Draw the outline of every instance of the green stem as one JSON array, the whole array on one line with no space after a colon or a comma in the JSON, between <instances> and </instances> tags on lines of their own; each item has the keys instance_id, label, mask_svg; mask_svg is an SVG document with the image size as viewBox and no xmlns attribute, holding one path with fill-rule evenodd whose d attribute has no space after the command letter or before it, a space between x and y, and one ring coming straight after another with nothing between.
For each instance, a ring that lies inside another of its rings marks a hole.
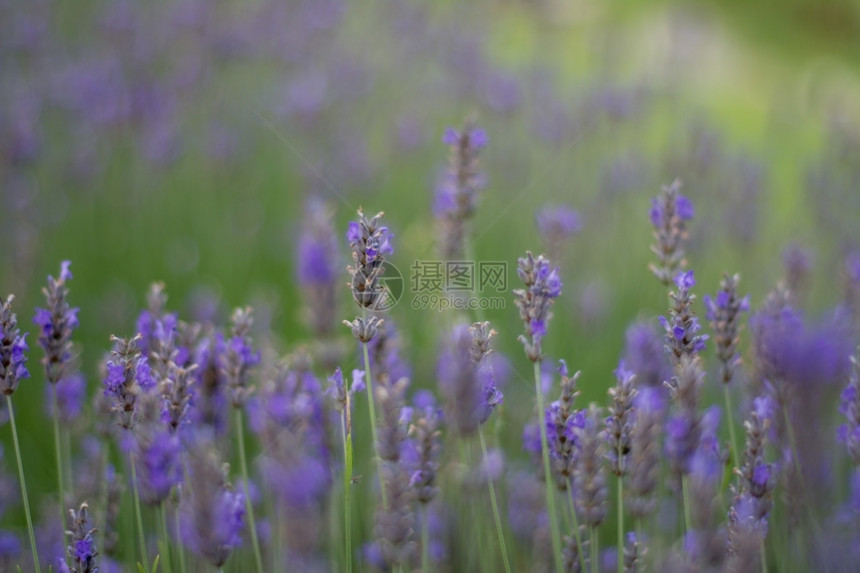
<instances>
[{"instance_id":1,"label":"green stem","mask_svg":"<svg viewBox=\"0 0 860 573\"><path fill-rule=\"evenodd\" d=\"M733 460L736 467L740 467L741 461L739 455L738 445L735 432L733 416L733 411L731 401L731 397L728 384L727 383L723 385L727 419L727 423L729 428L730 434L732 453Z\"/></svg>"},{"instance_id":2,"label":"green stem","mask_svg":"<svg viewBox=\"0 0 860 573\"><path fill-rule=\"evenodd\" d=\"M344 453L345 463L343 487L344 489L344 522L345 544L345 563L347 573L351 573L352 569L351 526L351 487L353 467L353 462L352 439L351 432L346 430L346 411L341 416L342 434L344 446ZM350 407L348 400L346 408Z\"/></svg>"},{"instance_id":3,"label":"green stem","mask_svg":"<svg viewBox=\"0 0 860 573\"><path fill-rule=\"evenodd\" d=\"M146 570L149 570L149 566L144 533L137 476L136 475L136 462L133 450L130 455L130 462L135 512L141 561L146 566Z\"/></svg>"},{"instance_id":4,"label":"green stem","mask_svg":"<svg viewBox=\"0 0 860 573\"><path fill-rule=\"evenodd\" d=\"M160 553L162 557L159 562L163 564L163 570L167 573L172 573L172 565L170 557L169 544L169 537L167 531L166 517L165 514L164 505L163 503L158 506L159 521Z\"/></svg>"},{"instance_id":5,"label":"green stem","mask_svg":"<svg viewBox=\"0 0 860 573\"><path fill-rule=\"evenodd\" d=\"M41 573L40 565L38 557L31 514L23 469L22 460L11 396L7 394L6 397L15 450L24 507L35 570L37 573Z\"/></svg>"},{"instance_id":6,"label":"green stem","mask_svg":"<svg viewBox=\"0 0 860 573\"><path fill-rule=\"evenodd\" d=\"M426 504L421 504L421 518L422 522L421 529L421 573L429 573L429 512Z\"/></svg>"},{"instance_id":7,"label":"green stem","mask_svg":"<svg viewBox=\"0 0 860 573\"><path fill-rule=\"evenodd\" d=\"M540 430L543 462L545 477L545 494L550 526L553 554L556 572L563 573L561 554L561 544L555 505L553 497L552 478L549 456L547 431L545 420L545 413L542 404L540 369L540 364L536 360L533 365L538 414Z\"/></svg>"},{"instance_id":8,"label":"green stem","mask_svg":"<svg viewBox=\"0 0 860 573\"><path fill-rule=\"evenodd\" d=\"M765 541L763 537L760 542L761 562L762 569L762 573L768 573L768 569L767 558L766 554Z\"/></svg>"},{"instance_id":9,"label":"green stem","mask_svg":"<svg viewBox=\"0 0 860 573\"><path fill-rule=\"evenodd\" d=\"M373 390L369 354L367 343L362 343L363 355L365 370L365 380L368 397L368 402L370 421L374 452L380 483L380 491L382 500L383 508L388 508L387 497L384 485L382 482L381 457L379 456L375 410L375 398Z\"/></svg>"},{"instance_id":10,"label":"green stem","mask_svg":"<svg viewBox=\"0 0 860 573\"><path fill-rule=\"evenodd\" d=\"M623 476L618 476L617 481L617 511L618 533L617 549L618 553L618 573L623 573L624 567L624 540L623 517ZM622 457L619 456L619 464ZM620 453L620 446L619 448L619 455Z\"/></svg>"},{"instance_id":11,"label":"green stem","mask_svg":"<svg viewBox=\"0 0 860 573\"><path fill-rule=\"evenodd\" d=\"M682 479L682 501L685 524L685 532L690 532L692 529L691 504L689 494L689 489L688 476L683 474Z\"/></svg>"},{"instance_id":12,"label":"green stem","mask_svg":"<svg viewBox=\"0 0 860 573\"><path fill-rule=\"evenodd\" d=\"M53 407L53 424L55 448L55 457L57 469L59 501L61 516L61 522L64 532L66 529L66 512L65 503L66 505L62 456L60 441L59 421L58 420L59 414L58 397L57 399L56 384L51 384Z\"/></svg>"},{"instance_id":13,"label":"green stem","mask_svg":"<svg viewBox=\"0 0 860 573\"><path fill-rule=\"evenodd\" d=\"M493 481L488 477L488 485L490 498L493 511L496 528L505 569L506 573L511 573L511 569L501 522ZM488 464L488 456L482 426L479 426L478 430L484 463Z\"/></svg>"},{"instance_id":14,"label":"green stem","mask_svg":"<svg viewBox=\"0 0 860 573\"><path fill-rule=\"evenodd\" d=\"M252 502L249 493L249 481L244 440L244 429L242 411L239 407L235 409L235 419L239 449L241 469L242 473L246 510L249 526L257 573L263 573L262 557L257 534Z\"/></svg>"},{"instance_id":15,"label":"green stem","mask_svg":"<svg viewBox=\"0 0 860 573\"><path fill-rule=\"evenodd\" d=\"M184 547L180 541L177 544L179 556L180 573L187 573L187 567L186 562L185 551ZM179 507L177 507L175 513L175 523L176 533L178 536L181 527L180 520L180 514Z\"/></svg>"},{"instance_id":16,"label":"green stem","mask_svg":"<svg viewBox=\"0 0 860 573\"><path fill-rule=\"evenodd\" d=\"M580 529L571 487L568 485L567 491L569 504L573 522L573 527L575 539L577 544L581 570L583 573L587 571L585 560L584 549L581 538Z\"/></svg>"},{"instance_id":17,"label":"green stem","mask_svg":"<svg viewBox=\"0 0 860 573\"><path fill-rule=\"evenodd\" d=\"M591 533L591 544L590 551L591 567L592 573L599 573L600 569L599 560L599 539L596 527L592 526L590 529Z\"/></svg>"}]
</instances>

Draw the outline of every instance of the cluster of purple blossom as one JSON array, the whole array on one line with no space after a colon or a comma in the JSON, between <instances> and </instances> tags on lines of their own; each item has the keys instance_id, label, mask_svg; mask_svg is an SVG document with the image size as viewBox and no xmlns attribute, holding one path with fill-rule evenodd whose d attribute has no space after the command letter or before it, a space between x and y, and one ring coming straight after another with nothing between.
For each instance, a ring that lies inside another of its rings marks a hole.
<instances>
[{"instance_id":1,"label":"cluster of purple blossom","mask_svg":"<svg viewBox=\"0 0 860 573\"><path fill-rule=\"evenodd\" d=\"M635 323L628 332L626 350L615 371L608 408L577 403L582 376L559 359L560 392L550 403L556 376L545 372L552 309L563 293L562 272L547 256L528 253L518 260L517 274L524 287L511 292L525 332L518 338L534 371L536 420L525 425L522 443L532 462L526 474L510 474L501 448L488 448L485 429L502 404L508 360L494 351L492 342L499 334L488 321L459 316L442 330L435 376L439 393L413 388L414 373L404 357L402 335L384 309L386 258L394 254L393 236L379 214L349 222L345 239L352 253L348 286L338 289L339 248L324 205L311 203L296 253L298 281L313 302L308 322L319 346L301 347L284 358L255 326L251 308L236 308L227 325L182 320L168 309L164 284L154 283L130 338L111 337L113 348L100 364L101 390L93 397L88 425L74 337L79 311L69 304L70 263L66 260L44 290L46 305L34 314L54 429L59 511L42 511L46 526L34 528L11 399L26 378L29 348L12 311L12 296L0 300L0 380L12 429L34 569L51 567L74 572L119 571L135 561L149 569L155 555L167 572L206 563L220 571L238 550L252 555L256 570L351 571L354 563L383 571L497 569L549 571L768 571L773 558L780 570L815 567L833 571L847 563L829 553L825 537L832 529L856 539L860 526L860 353L853 356L859 317L849 297L822 325L810 324L800 310L796 264L749 320L754 368L748 370L740 359L740 335L749 300L738 293L739 276L726 275L705 307L712 334L706 335L695 311L695 278L683 254L694 209L676 181L654 199L651 211L657 261L650 269L670 290L668 315L659 317L662 334L649 323ZM467 252L470 220L482 184L476 153L489 143L485 133L470 125L460 132L448 131L450 205L436 213L445 235L438 246L443 255ZM820 445L842 442L852 464L850 500L832 511L815 492L835 481L836 471ZM364 364L344 377L350 350L336 343L337 299L347 289L361 314L347 322ZM542 211L537 219L549 244L557 248L580 227L569 210ZM709 384L704 355L708 339L714 343L726 408L704 406ZM846 420L834 435L823 437L827 390L843 386L839 411ZM608 524L611 486L616 486L616 545L610 556L601 552L601 526ZM27 564L14 532L0 535L0 564ZM124 528L119 515L124 496L132 497L136 524ZM492 510L496 537L485 536L478 507ZM533 549L526 557L509 551L509 536ZM368 417L358 414L353 404L358 392L366 392ZM743 420L745 447L740 451L733 427ZM490 543L498 546L486 555L468 548ZM362 510L356 500L375 500L375 511ZM720 424L729 427L729 444L720 441ZM849 264L849 279L860 283L860 274ZM476 438L482 450L479 458L471 454ZM257 439L245 442L245 424ZM376 475L371 480L353 472L357 469ZM459 224L454 247L448 233ZM239 472L224 461L238 458ZM249 465L245 447L255 445ZM319 373L333 372L324 386ZM508 510L507 526L499 506Z\"/></svg>"}]
</instances>

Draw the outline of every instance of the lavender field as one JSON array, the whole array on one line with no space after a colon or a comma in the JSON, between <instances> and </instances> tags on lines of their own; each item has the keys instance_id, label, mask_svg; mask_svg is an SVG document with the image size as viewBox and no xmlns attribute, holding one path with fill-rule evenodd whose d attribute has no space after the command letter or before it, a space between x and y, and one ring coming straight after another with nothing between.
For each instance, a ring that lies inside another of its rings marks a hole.
<instances>
[{"instance_id":1,"label":"lavender field","mask_svg":"<svg viewBox=\"0 0 860 573\"><path fill-rule=\"evenodd\" d=\"M860 572L860 73L860 10L850 0L762 2L413 1L275 0L89 0L77 3L0 0L0 542L0 572L622 572Z\"/></svg>"}]
</instances>

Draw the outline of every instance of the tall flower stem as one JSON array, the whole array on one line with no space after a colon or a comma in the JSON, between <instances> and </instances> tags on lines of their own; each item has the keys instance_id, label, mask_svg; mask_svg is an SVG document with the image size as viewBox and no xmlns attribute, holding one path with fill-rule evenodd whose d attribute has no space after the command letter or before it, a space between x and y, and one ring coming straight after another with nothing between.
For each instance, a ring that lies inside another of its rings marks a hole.
<instances>
[{"instance_id":1,"label":"tall flower stem","mask_svg":"<svg viewBox=\"0 0 860 573\"><path fill-rule=\"evenodd\" d=\"M426 504L421 504L421 573L427 573L430 571L429 566L429 511Z\"/></svg>"},{"instance_id":2,"label":"tall flower stem","mask_svg":"<svg viewBox=\"0 0 860 573\"><path fill-rule=\"evenodd\" d=\"M160 504L158 508L159 518L161 545L160 551L162 556L161 562L165 573L172 573L172 565L169 548L169 537L167 531L167 526L164 505Z\"/></svg>"},{"instance_id":3,"label":"tall flower stem","mask_svg":"<svg viewBox=\"0 0 860 573\"><path fill-rule=\"evenodd\" d=\"M57 471L59 503L61 514L61 522L64 532L66 529L65 495L64 478L64 466L62 460L59 425L59 411L56 384L51 384L51 390L53 405L53 423L55 452L55 456Z\"/></svg>"},{"instance_id":4,"label":"tall flower stem","mask_svg":"<svg viewBox=\"0 0 860 573\"><path fill-rule=\"evenodd\" d=\"M508 555L503 531L497 502L496 498L494 485L492 479L488 479L488 487L500 548L506 573L511 573L511 568ZM486 464L488 460L487 450L484 436L482 426L479 426L478 430L484 463Z\"/></svg>"},{"instance_id":5,"label":"tall flower stem","mask_svg":"<svg viewBox=\"0 0 860 573\"><path fill-rule=\"evenodd\" d=\"M599 573L600 569L599 541L599 537L595 526L590 527L591 544L590 551L591 567L592 573Z\"/></svg>"},{"instance_id":6,"label":"tall flower stem","mask_svg":"<svg viewBox=\"0 0 860 573\"><path fill-rule=\"evenodd\" d=\"M187 573L187 568L185 552L184 546L178 540L177 546L179 557L179 561L180 573ZM180 522L180 514L178 506L175 513L175 524L176 534L178 537L180 530L181 525Z\"/></svg>"},{"instance_id":7,"label":"tall flower stem","mask_svg":"<svg viewBox=\"0 0 860 573\"><path fill-rule=\"evenodd\" d=\"M553 497L552 478L549 455L547 431L544 410L542 403L540 368L539 362L534 361L533 366L535 382L535 387L541 439L542 455L545 478L546 501L549 518L554 562L557 573L562 573L563 569L562 562L560 533L556 509Z\"/></svg>"},{"instance_id":8,"label":"tall flower stem","mask_svg":"<svg viewBox=\"0 0 860 573\"><path fill-rule=\"evenodd\" d=\"M135 513L141 561L145 566L147 570L149 569L143 525L137 476L136 473L136 459L133 451L130 455L130 461L133 492Z\"/></svg>"},{"instance_id":9,"label":"tall flower stem","mask_svg":"<svg viewBox=\"0 0 860 573\"><path fill-rule=\"evenodd\" d=\"M34 533L33 525L24 475L21 455L11 395L6 394L6 398L12 432L14 446L18 468L23 501L28 529L28 533L34 562L35 572L41 573L40 565L37 552Z\"/></svg>"},{"instance_id":10,"label":"tall flower stem","mask_svg":"<svg viewBox=\"0 0 860 573\"><path fill-rule=\"evenodd\" d=\"M685 532L690 532L692 528L691 507L691 503L689 491L689 480L687 475L682 475L682 501L685 526Z\"/></svg>"},{"instance_id":11,"label":"tall flower stem","mask_svg":"<svg viewBox=\"0 0 860 573\"><path fill-rule=\"evenodd\" d=\"M578 554L580 562L581 571L586 572L586 567L584 549L582 543L579 525L574 502L572 489L569 485L567 489L568 496L568 500L572 517L574 534L578 549Z\"/></svg>"},{"instance_id":12,"label":"tall flower stem","mask_svg":"<svg viewBox=\"0 0 860 573\"><path fill-rule=\"evenodd\" d=\"M731 396L728 384L723 385L727 419L727 424L729 428L730 434L733 461L735 466L739 467L741 462L739 455L738 445L735 432Z\"/></svg>"},{"instance_id":13,"label":"tall flower stem","mask_svg":"<svg viewBox=\"0 0 860 573\"><path fill-rule=\"evenodd\" d=\"M341 425L344 448L344 463L345 463L343 484L344 492L344 524L345 546L345 564L347 573L351 573L352 569L351 526L351 492L353 465L353 449L351 432L347 428L348 424L346 419L349 415L349 410L350 406L347 392L347 403L341 418Z\"/></svg>"},{"instance_id":14,"label":"tall flower stem","mask_svg":"<svg viewBox=\"0 0 860 573\"><path fill-rule=\"evenodd\" d=\"M375 414L375 400L372 382L372 378L368 348L367 343L362 343L363 356L365 369L365 380L368 397L368 404L374 452L375 458L380 481L380 491L384 509L388 507L386 491L382 479L381 465L382 461L378 453L377 422Z\"/></svg>"},{"instance_id":15,"label":"tall flower stem","mask_svg":"<svg viewBox=\"0 0 860 573\"><path fill-rule=\"evenodd\" d=\"M618 539L617 543L618 559L617 569L619 573L623 573L624 567L624 538L623 515L623 476L618 476L617 481L617 531ZM619 449L619 460L621 459L620 454L620 446Z\"/></svg>"},{"instance_id":16,"label":"tall flower stem","mask_svg":"<svg viewBox=\"0 0 860 573\"><path fill-rule=\"evenodd\" d=\"M252 502L249 493L249 481L245 449L244 436L244 428L242 412L241 408L236 408L235 413L235 419L243 483L246 511L248 518L249 526L257 573L263 573L262 557L257 534Z\"/></svg>"}]
</instances>

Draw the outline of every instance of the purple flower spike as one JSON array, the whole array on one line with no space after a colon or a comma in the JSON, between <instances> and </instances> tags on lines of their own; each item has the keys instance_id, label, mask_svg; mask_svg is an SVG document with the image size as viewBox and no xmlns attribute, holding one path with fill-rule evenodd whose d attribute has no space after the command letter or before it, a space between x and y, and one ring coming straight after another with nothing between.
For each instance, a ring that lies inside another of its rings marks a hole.
<instances>
[{"instance_id":1,"label":"purple flower spike","mask_svg":"<svg viewBox=\"0 0 860 573\"><path fill-rule=\"evenodd\" d=\"M128 430L133 429L138 420L137 404L142 392L152 387L151 371L145 365L146 359L141 356L136 344L142 339L139 335L132 339L110 338L114 344L111 356L106 365L107 376L103 381L104 395L112 398L112 410L118 413L120 426ZM146 376L142 380L137 377L141 374Z\"/></svg>"},{"instance_id":2,"label":"purple flower spike","mask_svg":"<svg viewBox=\"0 0 860 573\"><path fill-rule=\"evenodd\" d=\"M70 510L71 521L71 530L65 533L71 537L67 550L70 563L68 570L72 573L98 573L99 569L96 565L95 559L98 554L93 536L96 530L88 527L88 504L82 503L78 511Z\"/></svg>"},{"instance_id":3,"label":"purple flower spike","mask_svg":"<svg viewBox=\"0 0 860 573\"><path fill-rule=\"evenodd\" d=\"M652 252L657 256L657 263L652 263L649 267L662 284L668 286L676 276L679 269L685 267L683 244L687 238L686 221L692 219L694 212L692 204L687 198L680 194L681 183L677 180L669 186L664 186L659 196L652 200L652 206L649 215L650 220L655 229L654 233L655 243L651 247Z\"/></svg>"},{"instance_id":4,"label":"purple flower spike","mask_svg":"<svg viewBox=\"0 0 860 573\"><path fill-rule=\"evenodd\" d=\"M59 280L48 275L48 285L43 290L47 305L46 309L37 308L34 321L40 328L39 343L45 351L45 355L42 360L48 382L55 385L63 376L72 356L72 347L71 338L72 332L78 325L78 308L71 308L66 300L69 292L65 282L73 277L69 269L70 261L62 261Z\"/></svg>"},{"instance_id":5,"label":"purple flower spike","mask_svg":"<svg viewBox=\"0 0 860 573\"><path fill-rule=\"evenodd\" d=\"M708 335L698 334L701 329L698 319L692 311L692 305L696 298L689 290L696 283L692 271L678 273L675 280L677 288L676 292L669 293L674 305L670 309L670 318L660 317L660 321L666 332L666 349L673 364L677 369L682 356L696 357L704 348Z\"/></svg>"},{"instance_id":6,"label":"purple flower spike","mask_svg":"<svg viewBox=\"0 0 860 573\"><path fill-rule=\"evenodd\" d=\"M26 366L26 353L29 349L26 340L27 333L21 335L17 323L17 317L12 311L11 304L14 298L12 294L4 300L0 297L0 393L8 396L13 394L17 388L20 380L29 378L30 374Z\"/></svg>"},{"instance_id":7,"label":"purple flower spike","mask_svg":"<svg viewBox=\"0 0 860 573\"><path fill-rule=\"evenodd\" d=\"M520 336L519 340L524 346L528 358L534 362L540 361L541 356L541 341L547 330L547 324L552 315L549 309L556 298L561 295L562 285L559 269L551 266L550 260L542 255L535 258L530 252L526 252L526 256L518 260L518 275L525 285L525 289L518 289L514 291L520 318L526 326L526 333Z\"/></svg>"},{"instance_id":8,"label":"purple flower spike","mask_svg":"<svg viewBox=\"0 0 860 573\"><path fill-rule=\"evenodd\" d=\"M437 375L445 406L446 420L452 424L455 431L460 435L468 435L473 433L487 420L494 409L502 400L502 393L497 389L491 362L486 358L492 351L490 347L490 340L495 334L487 322L470 325L458 325L452 330L449 339L445 341L437 366Z\"/></svg>"},{"instance_id":9,"label":"purple flower spike","mask_svg":"<svg viewBox=\"0 0 860 573\"><path fill-rule=\"evenodd\" d=\"M350 222L347 239L352 249L353 264L346 268L350 275L353 298L358 305L370 309L383 309L389 303L385 286L379 280L384 272L384 255L393 254L392 237L387 228L379 224L384 213L380 213L368 219L360 208L358 214L358 221Z\"/></svg>"},{"instance_id":10,"label":"purple flower spike","mask_svg":"<svg viewBox=\"0 0 860 573\"><path fill-rule=\"evenodd\" d=\"M734 371L739 365L741 360L737 348L739 341L740 323L741 313L748 311L749 307L748 297L740 298L737 292L739 280L739 274L734 276L724 275L720 285L720 290L714 299L706 296L703 300L706 308L706 315L711 324L714 335L717 356L720 362L720 372L722 381L725 385L731 381Z\"/></svg>"},{"instance_id":11,"label":"purple flower spike","mask_svg":"<svg viewBox=\"0 0 860 573\"><path fill-rule=\"evenodd\" d=\"M841 425L838 430L838 440L844 444L855 466L860 468L860 347L857 352L851 357L852 371L847 385L842 392L839 411L847 420L846 424Z\"/></svg>"},{"instance_id":12,"label":"purple flower spike","mask_svg":"<svg viewBox=\"0 0 860 573\"><path fill-rule=\"evenodd\" d=\"M479 169L479 153L489 144L489 138L483 130L474 127L470 122L460 132L450 128L446 129L442 142L450 147L447 169L437 184L434 210L437 220L441 254L444 259L453 260L463 256L463 252L467 225L474 215L480 193L486 184L486 177Z\"/></svg>"}]
</instances>

